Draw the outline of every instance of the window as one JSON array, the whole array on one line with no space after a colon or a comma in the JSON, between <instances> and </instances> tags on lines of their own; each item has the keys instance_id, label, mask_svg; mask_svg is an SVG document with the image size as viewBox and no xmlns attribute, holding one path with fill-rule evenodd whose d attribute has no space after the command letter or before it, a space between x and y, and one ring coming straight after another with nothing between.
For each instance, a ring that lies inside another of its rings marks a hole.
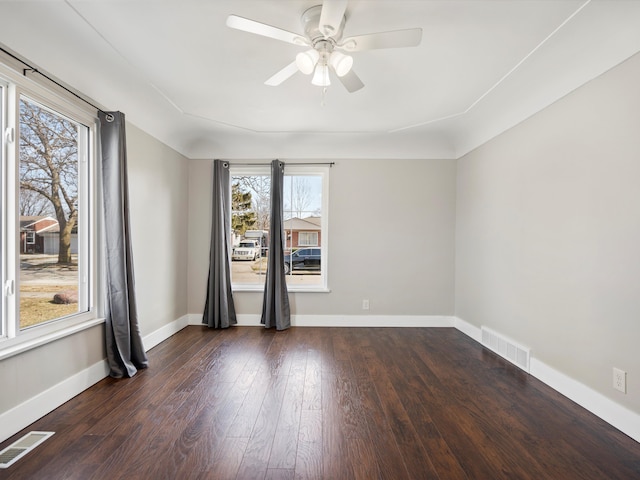
<instances>
[{"instance_id":1,"label":"window","mask_svg":"<svg viewBox=\"0 0 640 480\"><path fill-rule=\"evenodd\" d=\"M95 112L73 102L65 102L45 88L26 80L0 64L0 90L3 94L0 118L6 120L6 134L2 136L2 152L7 154L2 164L1 184L2 204L0 215L2 222L2 283L3 287L0 357L60 336L97 321L95 300L94 233L93 167L95 156L93 150L96 120ZM14 110L5 105L17 105Z\"/></svg>"},{"instance_id":2,"label":"window","mask_svg":"<svg viewBox=\"0 0 640 480\"><path fill-rule=\"evenodd\" d=\"M298 246L318 246L318 232L299 232L298 237Z\"/></svg>"},{"instance_id":3,"label":"window","mask_svg":"<svg viewBox=\"0 0 640 480\"><path fill-rule=\"evenodd\" d=\"M328 166L308 165L285 165L283 192L283 212L285 243L284 259L289 291L323 291L327 289ZM263 290L267 264L270 221L270 190L271 182L268 164L263 167L232 165L230 170L232 195L232 283L235 290ZM301 252L300 247L314 247L312 256L303 255L306 251ZM256 243L247 247L247 241Z\"/></svg>"}]
</instances>

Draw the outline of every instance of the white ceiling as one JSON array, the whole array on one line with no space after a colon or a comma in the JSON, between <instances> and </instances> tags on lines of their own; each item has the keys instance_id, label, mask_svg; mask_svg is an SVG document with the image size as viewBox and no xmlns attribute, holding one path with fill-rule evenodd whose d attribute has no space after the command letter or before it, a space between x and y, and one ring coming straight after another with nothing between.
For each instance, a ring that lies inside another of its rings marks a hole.
<instances>
[{"instance_id":1,"label":"white ceiling","mask_svg":"<svg viewBox=\"0 0 640 480\"><path fill-rule=\"evenodd\" d=\"M226 16L235 14L303 34L299 15L322 0L0 0L0 43L109 110L122 110L132 123L190 158L457 158L640 51L640 0L349 0L344 36L417 27L424 29L420 47L354 52L354 69L366 87L350 95L335 78L322 105L322 88L311 85L309 77L299 73L278 87L264 86L264 81L287 64L304 48L225 27Z\"/></svg>"}]
</instances>

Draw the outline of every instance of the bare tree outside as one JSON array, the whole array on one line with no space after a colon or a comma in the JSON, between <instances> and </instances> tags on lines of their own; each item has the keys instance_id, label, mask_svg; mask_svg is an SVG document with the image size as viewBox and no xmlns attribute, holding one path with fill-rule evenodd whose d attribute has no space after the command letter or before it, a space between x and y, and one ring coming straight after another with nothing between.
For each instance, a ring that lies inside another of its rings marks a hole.
<instances>
[{"instance_id":1,"label":"bare tree outside","mask_svg":"<svg viewBox=\"0 0 640 480\"><path fill-rule=\"evenodd\" d=\"M71 237L77 222L78 214L78 128L76 124L29 101L20 100L20 188L21 212L30 210L44 212L47 208L41 208L44 198L50 206L59 224L59 241L58 264L68 264L72 262L71 249Z\"/></svg>"},{"instance_id":2,"label":"bare tree outside","mask_svg":"<svg viewBox=\"0 0 640 480\"><path fill-rule=\"evenodd\" d=\"M52 210L52 206L48 199L33 191L25 189L21 189L19 194L20 198L20 202L19 206L20 210L20 216L55 216Z\"/></svg>"},{"instance_id":3,"label":"bare tree outside","mask_svg":"<svg viewBox=\"0 0 640 480\"><path fill-rule=\"evenodd\" d=\"M289 212L294 217L302 218L303 215L307 213L311 204L311 186L308 178L300 176L290 176L290 192L285 192L285 200L284 211ZM287 197L286 193L290 193Z\"/></svg>"}]
</instances>

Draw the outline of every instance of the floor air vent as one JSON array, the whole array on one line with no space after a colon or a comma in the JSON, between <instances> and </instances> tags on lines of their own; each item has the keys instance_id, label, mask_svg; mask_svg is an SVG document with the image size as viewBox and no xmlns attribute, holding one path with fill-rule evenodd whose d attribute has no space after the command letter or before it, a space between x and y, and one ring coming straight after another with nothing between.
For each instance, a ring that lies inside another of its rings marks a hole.
<instances>
[{"instance_id":1,"label":"floor air vent","mask_svg":"<svg viewBox=\"0 0 640 480\"><path fill-rule=\"evenodd\" d=\"M482 344L493 351L527 372L529 372L529 362L530 350L517 344L514 342L485 327L481 327Z\"/></svg>"},{"instance_id":2,"label":"floor air vent","mask_svg":"<svg viewBox=\"0 0 640 480\"><path fill-rule=\"evenodd\" d=\"M56 432L52 432L32 431L27 434L0 452L0 469L5 469L7 468L46 440Z\"/></svg>"}]
</instances>

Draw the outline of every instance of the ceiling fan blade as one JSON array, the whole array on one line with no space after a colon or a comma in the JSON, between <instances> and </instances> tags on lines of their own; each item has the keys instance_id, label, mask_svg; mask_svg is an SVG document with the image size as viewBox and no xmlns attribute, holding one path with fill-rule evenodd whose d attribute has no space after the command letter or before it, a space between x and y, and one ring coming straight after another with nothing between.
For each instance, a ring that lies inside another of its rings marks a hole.
<instances>
[{"instance_id":1,"label":"ceiling fan blade","mask_svg":"<svg viewBox=\"0 0 640 480\"><path fill-rule=\"evenodd\" d=\"M295 61L290 64L286 66L263 83L269 86L278 86L297 72L298 72L298 68Z\"/></svg>"},{"instance_id":2,"label":"ceiling fan blade","mask_svg":"<svg viewBox=\"0 0 640 480\"><path fill-rule=\"evenodd\" d=\"M295 33L291 32L259 22L235 15L229 15L226 21L226 25L231 28L279 40L285 42L297 45L310 45L307 39Z\"/></svg>"},{"instance_id":3,"label":"ceiling fan blade","mask_svg":"<svg viewBox=\"0 0 640 480\"><path fill-rule=\"evenodd\" d=\"M351 70L343 76L338 78L347 90L348 92L352 93L364 87L363 83L353 70Z\"/></svg>"},{"instance_id":4,"label":"ceiling fan blade","mask_svg":"<svg viewBox=\"0 0 640 480\"><path fill-rule=\"evenodd\" d=\"M339 47L346 51L351 52L374 49L396 48L416 46L420 44L422 37L422 28L413 28L411 29L399 30L362 35L350 37L343 40Z\"/></svg>"},{"instance_id":5,"label":"ceiling fan blade","mask_svg":"<svg viewBox=\"0 0 640 480\"><path fill-rule=\"evenodd\" d=\"M319 31L326 37L330 37L335 35L339 30L341 26L347 6L348 0L325 0L323 1L319 24Z\"/></svg>"}]
</instances>

